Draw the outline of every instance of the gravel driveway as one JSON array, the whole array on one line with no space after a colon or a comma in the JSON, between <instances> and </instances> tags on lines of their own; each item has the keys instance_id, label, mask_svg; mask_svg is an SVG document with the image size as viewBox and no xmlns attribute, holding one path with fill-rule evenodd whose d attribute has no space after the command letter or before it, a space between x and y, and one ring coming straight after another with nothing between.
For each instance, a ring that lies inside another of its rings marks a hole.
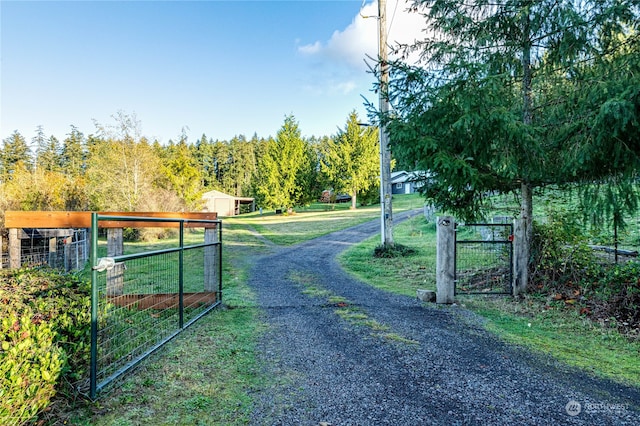
<instances>
[{"instance_id":1,"label":"gravel driveway","mask_svg":"<svg viewBox=\"0 0 640 426\"><path fill-rule=\"evenodd\" d=\"M480 318L460 307L426 304L411 298L382 292L364 284L343 271L334 259L337 253L379 231L379 221L374 221L287 248L274 247L270 254L256 258L249 282L256 292L268 329L260 342L261 360L274 383L257 394L252 425L518 425L582 424L587 425L640 425L640 390L593 378L551 360L505 344L482 328ZM396 224L407 217L407 212L394 216Z\"/></svg>"}]
</instances>

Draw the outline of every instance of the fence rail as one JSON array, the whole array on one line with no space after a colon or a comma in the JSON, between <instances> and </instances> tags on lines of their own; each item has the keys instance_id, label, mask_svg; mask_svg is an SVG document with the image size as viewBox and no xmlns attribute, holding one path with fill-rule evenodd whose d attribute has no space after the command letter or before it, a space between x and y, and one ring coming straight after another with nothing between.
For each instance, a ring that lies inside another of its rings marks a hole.
<instances>
[{"instance_id":1,"label":"fence rail","mask_svg":"<svg viewBox=\"0 0 640 426\"><path fill-rule=\"evenodd\" d=\"M91 314L91 356L89 392L90 399L96 399L98 393L115 380L129 371L144 359L201 317L220 304L222 299L222 228L220 220L203 220L101 215L94 212L92 216L91 257L92 275ZM107 223L109 229L118 229L113 223L131 224L132 219L139 226L153 226L166 225L179 228L179 241L177 247L166 248L126 254L115 248L111 240L105 256L98 257L98 233L101 223ZM203 241L185 244L185 227L196 233L201 226Z\"/></svg>"}]
</instances>

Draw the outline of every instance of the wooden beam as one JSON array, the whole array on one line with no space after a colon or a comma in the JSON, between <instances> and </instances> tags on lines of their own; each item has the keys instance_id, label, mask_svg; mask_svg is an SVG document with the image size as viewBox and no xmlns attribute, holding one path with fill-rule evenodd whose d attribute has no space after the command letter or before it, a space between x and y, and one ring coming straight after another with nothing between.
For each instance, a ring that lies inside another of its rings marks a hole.
<instances>
[{"instance_id":1,"label":"wooden beam","mask_svg":"<svg viewBox=\"0 0 640 426\"><path fill-rule=\"evenodd\" d=\"M179 295L176 293L164 293L160 294L131 294L115 296L108 296L107 300L114 305L131 309L145 310L149 309L160 310L175 308L179 308ZM198 293L183 293L183 299L184 307L194 307L211 305L217 302L217 294L214 292L200 292Z\"/></svg>"},{"instance_id":2,"label":"wooden beam","mask_svg":"<svg viewBox=\"0 0 640 426\"><path fill-rule=\"evenodd\" d=\"M9 229L22 228L49 228L53 229L74 228L91 228L91 212L51 211L5 211L5 228ZM192 222L187 220L217 220L217 213L213 212L99 212L98 215L111 216L142 217L179 219L186 219L185 228L215 228L217 224L211 224ZM139 228L150 227L173 228L180 227L178 222L116 221L101 221L98 226L102 228Z\"/></svg>"}]
</instances>

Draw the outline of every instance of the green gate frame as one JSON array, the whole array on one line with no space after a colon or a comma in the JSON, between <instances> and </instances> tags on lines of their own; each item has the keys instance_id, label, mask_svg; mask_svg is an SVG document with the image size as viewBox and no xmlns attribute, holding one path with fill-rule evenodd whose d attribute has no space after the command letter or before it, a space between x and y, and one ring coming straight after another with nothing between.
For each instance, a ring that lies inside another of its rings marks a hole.
<instances>
[{"instance_id":1,"label":"green gate frame","mask_svg":"<svg viewBox=\"0 0 640 426\"><path fill-rule=\"evenodd\" d=\"M91 400L95 400L99 392L106 386L129 371L158 349L183 331L189 326L216 307L222 303L222 222L218 220L188 219L130 216L114 216L91 213L91 248L90 252L91 266L91 340L90 383L89 396ZM102 381L98 383L98 343L99 321L99 297L98 279L100 259L98 257L98 231L100 221L146 222L153 226L179 226L179 246L175 248L157 250L134 254L114 256L108 259L112 264L171 253L178 253L179 272L178 289L178 304L179 318L177 329L166 337L155 343L140 355L134 358ZM217 248L217 272L218 278L215 302L185 323L184 318L184 251L208 247ZM190 227L214 228L217 232L217 240L213 242L206 242L188 246L184 246L184 235L185 223Z\"/></svg>"}]
</instances>

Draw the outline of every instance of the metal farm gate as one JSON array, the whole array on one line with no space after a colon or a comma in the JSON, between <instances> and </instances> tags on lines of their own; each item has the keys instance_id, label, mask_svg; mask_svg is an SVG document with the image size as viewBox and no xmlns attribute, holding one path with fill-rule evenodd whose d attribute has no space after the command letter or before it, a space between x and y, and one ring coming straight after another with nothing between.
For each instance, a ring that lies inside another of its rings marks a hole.
<instances>
[{"instance_id":1,"label":"metal farm gate","mask_svg":"<svg viewBox=\"0 0 640 426\"><path fill-rule=\"evenodd\" d=\"M513 294L513 224L461 224L455 223L455 294Z\"/></svg>"}]
</instances>

